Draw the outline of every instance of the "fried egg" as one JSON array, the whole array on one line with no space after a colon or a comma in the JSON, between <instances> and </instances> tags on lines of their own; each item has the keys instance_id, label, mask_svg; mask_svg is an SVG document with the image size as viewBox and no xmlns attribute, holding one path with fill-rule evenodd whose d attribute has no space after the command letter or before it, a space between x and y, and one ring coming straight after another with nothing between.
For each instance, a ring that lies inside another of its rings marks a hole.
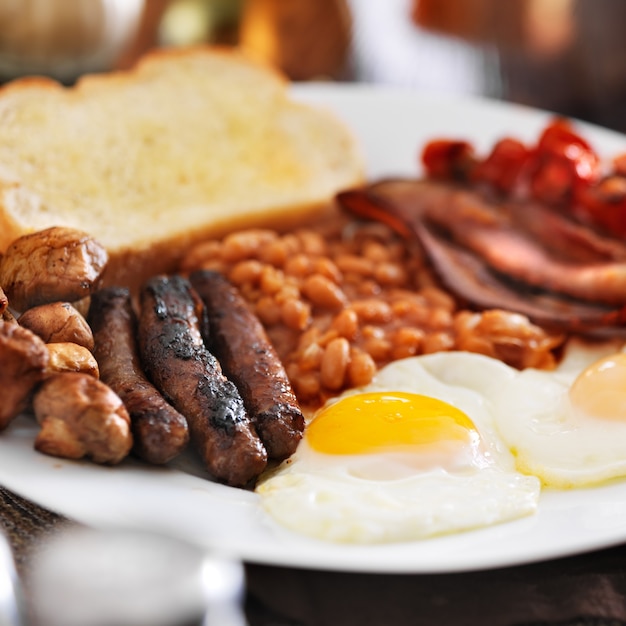
<instances>
[{"instance_id":1,"label":"fried egg","mask_svg":"<svg viewBox=\"0 0 626 626\"><path fill-rule=\"evenodd\" d=\"M294 455L261 481L256 489L263 507L276 522L292 530L325 540L352 543L372 543L414 540L486 526L532 514L536 510L540 489L539 480L533 476L525 476L515 470L515 459L498 436L488 397L498 388L498 377L506 379L514 376L516 371L488 357L458 353L447 353L408 359L387 365L367 387L347 393L321 410L308 425L303 439ZM446 380L436 373L455 369L462 380L456 381L454 375Z\"/></svg>"},{"instance_id":2,"label":"fried egg","mask_svg":"<svg viewBox=\"0 0 626 626\"><path fill-rule=\"evenodd\" d=\"M539 477L544 486L560 489L587 487L609 480L626 476L626 354L613 344L589 346L579 342L572 342L560 367L554 373L529 369L516 373L515 377L503 383L501 388L492 397L493 409L500 435L515 455L517 468L524 473Z\"/></svg>"}]
</instances>

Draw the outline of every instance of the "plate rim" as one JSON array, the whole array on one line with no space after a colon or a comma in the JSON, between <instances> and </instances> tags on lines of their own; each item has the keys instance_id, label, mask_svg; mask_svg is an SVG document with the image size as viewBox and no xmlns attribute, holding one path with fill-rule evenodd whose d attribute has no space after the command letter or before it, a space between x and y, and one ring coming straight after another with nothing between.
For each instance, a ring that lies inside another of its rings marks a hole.
<instances>
[{"instance_id":1,"label":"plate rim","mask_svg":"<svg viewBox=\"0 0 626 626\"><path fill-rule=\"evenodd\" d=\"M312 550L304 560L296 558L293 551L294 541L287 542L285 551L272 555L267 548L249 546L245 550L232 545L220 547L195 536L196 541L213 550L226 552L230 557L257 564L322 570L367 573L423 574L464 572L515 566L570 556L613 546L626 541L626 527L608 529L603 533L593 532L582 541L571 540L565 545L544 545L539 549L516 554L514 558L493 552L483 554L481 559L443 559L440 564L426 549L429 559L425 564L410 560L410 551L406 546L434 546L464 544L463 537L489 542L490 536L517 539L516 529L531 528L542 521L541 501L538 517L526 518L484 529L469 531L449 537L433 538L407 544L385 544L381 546L331 546L338 556L329 562L322 562L330 550ZM408 106L440 107L466 113L481 110L483 117L523 119L532 128L539 128L553 113L478 96L420 92L413 89L366 84L308 83L290 86L290 90L295 98L314 104L322 104L342 118L342 107L354 106L355 102L372 101L377 107L400 106L404 109ZM33 489L24 478L11 474L11 468L4 467L6 447L12 441L25 446L27 426L21 417L16 426L10 426L0 438L0 483L17 494L62 515L96 527L109 528L113 520L100 521L81 511L81 507L63 502L60 507L54 491L54 477L50 482L49 475L64 469L83 467L106 474L108 470L115 472L118 468L91 467L89 463L37 457L36 466L41 467L44 476L48 475L42 491ZM626 153L626 136L612 130L576 120L576 124L586 133L591 133L595 142L600 144L600 152L613 150L607 147L620 144ZM367 174L375 177L383 166L378 162ZM351 126L362 122L354 117L344 120ZM397 554L395 561L385 562L385 554ZM613 496L615 485L602 487ZM137 473L132 461L127 465L131 474ZM623 503L626 510L626 481L623 486ZM385 134L385 127L381 123L375 133ZM413 167L418 174L417 160L405 168ZM415 158L420 147L417 143L413 148ZM266 536L273 537L271 529L265 528ZM125 527L137 520L125 520ZM365 154L367 168L370 155ZM320 543L313 541L313 546L320 547ZM32 451L25 456L35 456Z\"/></svg>"}]
</instances>

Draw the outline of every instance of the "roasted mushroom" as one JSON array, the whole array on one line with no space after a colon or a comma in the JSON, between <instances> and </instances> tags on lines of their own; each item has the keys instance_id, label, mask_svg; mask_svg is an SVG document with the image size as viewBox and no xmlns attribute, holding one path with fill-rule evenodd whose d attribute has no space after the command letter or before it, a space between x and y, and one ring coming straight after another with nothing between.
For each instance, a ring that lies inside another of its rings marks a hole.
<instances>
[{"instance_id":1,"label":"roasted mushroom","mask_svg":"<svg viewBox=\"0 0 626 626\"><path fill-rule=\"evenodd\" d=\"M91 376L80 373L61 373L51 377L44 382L35 394L33 403L36 419L42 427L35 441L35 448L45 454L71 459L90 458L95 462L105 464L116 464L123 460L128 454L132 446L132 439L129 416L121 400L108 386Z\"/></svg>"},{"instance_id":2,"label":"roasted mushroom","mask_svg":"<svg viewBox=\"0 0 626 626\"><path fill-rule=\"evenodd\" d=\"M0 320L0 388L1 392L0 411L0 429L4 428L25 408L31 393L36 384L44 378L49 359L49 354L45 344L40 338L29 330L21 327L17 324Z\"/></svg>"},{"instance_id":3,"label":"roasted mushroom","mask_svg":"<svg viewBox=\"0 0 626 626\"><path fill-rule=\"evenodd\" d=\"M80 372L94 377L99 379L99 366L93 354L86 347L70 342L57 342L46 344L49 354L49 361L46 370L46 377L56 373L67 372Z\"/></svg>"},{"instance_id":4,"label":"roasted mushroom","mask_svg":"<svg viewBox=\"0 0 626 626\"><path fill-rule=\"evenodd\" d=\"M24 311L34 306L51 302L61 301L74 302L91 294L99 285L108 260L107 252L97 241L84 232L69 227L53 227L20 237L11 244L0 261L0 281L11 303L12 308L18 311Z\"/></svg>"},{"instance_id":5,"label":"roasted mushroom","mask_svg":"<svg viewBox=\"0 0 626 626\"><path fill-rule=\"evenodd\" d=\"M19 318L19 323L41 337L47 343L70 342L84 347L91 352L94 347L94 340L92 331L85 319L72 304L65 302L54 302L33 307L24 312Z\"/></svg>"}]
</instances>

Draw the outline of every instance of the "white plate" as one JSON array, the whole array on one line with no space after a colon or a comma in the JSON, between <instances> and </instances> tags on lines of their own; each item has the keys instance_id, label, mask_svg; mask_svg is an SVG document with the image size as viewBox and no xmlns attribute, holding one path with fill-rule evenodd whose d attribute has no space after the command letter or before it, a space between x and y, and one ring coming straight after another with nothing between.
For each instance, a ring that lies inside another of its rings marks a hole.
<instances>
[{"instance_id":1,"label":"white plate","mask_svg":"<svg viewBox=\"0 0 626 626\"><path fill-rule=\"evenodd\" d=\"M33 452L32 444L37 428L27 417L17 419L0 437L0 484L48 508L96 528L145 528L170 533L250 562L345 571L413 573L452 572L514 565L578 553L626 541L626 480L598 488L542 494L537 515L486 529L419 542L377 546L341 546L308 539L275 526L260 510L254 493L221 486L201 477L202 471L186 458L170 468L152 468L130 459L114 469L88 463L63 461ZM428 97L410 92L361 87L310 85L294 90L299 98L329 106L351 126L361 141L371 176L416 174L420 147L434 136L464 137L474 142L483 151L504 134L532 141L549 118L547 114L524 108L473 99ZM626 151L626 137L586 125L584 132L602 154L609 156Z\"/></svg>"}]
</instances>

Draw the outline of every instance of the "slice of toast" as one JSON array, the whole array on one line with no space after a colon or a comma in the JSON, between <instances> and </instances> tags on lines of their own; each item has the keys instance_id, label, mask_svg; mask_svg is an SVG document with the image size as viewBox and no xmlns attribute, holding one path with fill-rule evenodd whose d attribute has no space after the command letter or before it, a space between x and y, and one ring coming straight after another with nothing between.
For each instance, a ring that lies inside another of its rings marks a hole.
<instances>
[{"instance_id":1,"label":"slice of toast","mask_svg":"<svg viewBox=\"0 0 626 626\"><path fill-rule=\"evenodd\" d=\"M149 275L174 268L180 255L194 242L242 227L298 223L326 207L336 192L363 180L363 166L356 142L344 125L329 112L293 101L288 94L288 83L274 70L254 62L236 50L204 47L184 49L158 50L147 55L130 71L85 76L70 89L46 78L23 78L0 88L0 252L21 234L55 225L71 226L89 232L106 247L111 257L106 282L135 286Z\"/></svg>"}]
</instances>

